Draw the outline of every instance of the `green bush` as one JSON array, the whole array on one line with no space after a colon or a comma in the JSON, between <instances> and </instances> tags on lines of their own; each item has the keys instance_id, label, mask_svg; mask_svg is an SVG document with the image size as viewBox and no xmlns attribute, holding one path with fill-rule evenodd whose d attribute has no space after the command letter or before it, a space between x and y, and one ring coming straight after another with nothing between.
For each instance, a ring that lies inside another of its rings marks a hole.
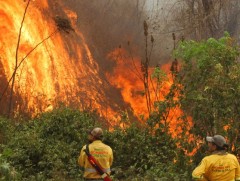
<instances>
[{"instance_id":1,"label":"green bush","mask_svg":"<svg viewBox=\"0 0 240 181\"><path fill-rule=\"evenodd\" d=\"M108 132L105 136L105 142L113 148L114 154L114 162L113 166L114 174L114 179L119 180L131 180L143 178L147 180L154 180L163 176L167 178L172 179L171 174L177 176L175 175L185 174L186 170L184 169L182 170L178 168L178 163L177 163L181 149L177 148L175 140L169 135L162 132L157 129L154 134L147 128L141 128L133 124L128 128L124 129L126 130L116 128L113 132ZM182 153L184 158L185 158L184 153Z\"/></svg>"},{"instance_id":2,"label":"green bush","mask_svg":"<svg viewBox=\"0 0 240 181\"><path fill-rule=\"evenodd\" d=\"M97 119L95 114L73 110L65 108L62 108L48 113L45 113L32 120L24 122L16 126L9 135L7 143L2 146L2 157L4 161L0 162L0 168L6 168L6 173L4 170L0 171L5 173L5 178L10 178L11 173L16 173L14 179L9 180L29 180L35 181L50 180L54 181L69 180L82 180L82 172L78 165L77 160L80 150L86 143L87 131L94 126L101 126ZM154 131L146 127L141 127L138 125L133 124L127 128L123 129L117 127L111 132L105 130L104 142L112 147L114 153L113 172L112 177L116 180L155 180L161 178L167 178L174 181L175 177L181 178L186 177L187 171L184 166L188 164L181 165L182 169L178 168L180 164L186 158L183 152L176 145L176 140L158 128Z\"/></svg>"},{"instance_id":3,"label":"green bush","mask_svg":"<svg viewBox=\"0 0 240 181\"><path fill-rule=\"evenodd\" d=\"M22 180L40 180L53 179L59 180L59 178L63 178L74 179L82 177L82 173L77 163L77 159L81 148L86 142L86 133L89 128L94 126L95 122L92 115L88 113L67 109L63 109L55 110L50 113L46 113L33 120L21 124L16 127L13 135L4 149L11 153L7 155L8 160L22 175Z\"/></svg>"}]
</instances>

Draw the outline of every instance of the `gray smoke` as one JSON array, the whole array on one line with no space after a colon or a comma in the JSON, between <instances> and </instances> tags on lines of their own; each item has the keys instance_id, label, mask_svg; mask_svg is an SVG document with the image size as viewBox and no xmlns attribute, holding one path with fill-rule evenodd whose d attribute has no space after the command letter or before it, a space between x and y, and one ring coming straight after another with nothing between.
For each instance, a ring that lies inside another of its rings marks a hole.
<instances>
[{"instance_id":1,"label":"gray smoke","mask_svg":"<svg viewBox=\"0 0 240 181\"><path fill-rule=\"evenodd\" d=\"M69 0L64 2L66 7L68 7L73 10L77 13L78 17L77 23L80 29L86 37L91 50L99 64L106 71L110 69L113 65L110 63L106 64L106 55L111 51L116 48L120 46L128 50L130 48L134 48L135 52L134 53L139 56L140 55L144 60L145 46L145 39L143 30L143 23L145 19L149 25L149 36L154 35L154 24L152 23L154 16L150 13L155 13L155 8L152 12L151 7L154 6L160 6L162 2L155 4L148 0L104 0L83 0L79 1L75 0ZM160 61L169 60L166 56L167 53L169 57L169 51L171 47L160 43L163 39L156 39L154 43L153 49L151 53L151 61L152 65L156 65Z\"/></svg>"}]
</instances>

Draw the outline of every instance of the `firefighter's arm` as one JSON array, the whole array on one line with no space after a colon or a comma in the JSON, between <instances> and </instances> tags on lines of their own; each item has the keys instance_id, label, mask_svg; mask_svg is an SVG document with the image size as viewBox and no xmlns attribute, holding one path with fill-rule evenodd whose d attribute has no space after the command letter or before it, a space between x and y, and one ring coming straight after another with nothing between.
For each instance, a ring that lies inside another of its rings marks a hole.
<instances>
[{"instance_id":1,"label":"firefighter's arm","mask_svg":"<svg viewBox=\"0 0 240 181\"><path fill-rule=\"evenodd\" d=\"M238 160L236 158L237 169L236 167L235 178L236 181L240 181L240 168Z\"/></svg>"},{"instance_id":2,"label":"firefighter's arm","mask_svg":"<svg viewBox=\"0 0 240 181\"><path fill-rule=\"evenodd\" d=\"M84 167L86 154L85 153L83 150L87 148L86 147L85 145L81 150L80 155L78 159L78 164L82 167Z\"/></svg>"},{"instance_id":3,"label":"firefighter's arm","mask_svg":"<svg viewBox=\"0 0 240 181\"><path fill-rule=\"evenodd\" d=\"M113 161L113 152L111 148L110 149L110 156L109 161L110 167L112 165Z\"/></svg>"},{"instance_id":4,"label":"firefighter's arm","mask_svg":"<svg viewBox=\"0 0 240 181\"><path fill-rule=\"evenodd\" d=\"M206 164L207 166L205 159L203 159L199 165L194 169L192 173L192 177L194 180L201 181L206 181L206 179L204 177L205 172L206 168Z\"/></svg>"}]
</instances>

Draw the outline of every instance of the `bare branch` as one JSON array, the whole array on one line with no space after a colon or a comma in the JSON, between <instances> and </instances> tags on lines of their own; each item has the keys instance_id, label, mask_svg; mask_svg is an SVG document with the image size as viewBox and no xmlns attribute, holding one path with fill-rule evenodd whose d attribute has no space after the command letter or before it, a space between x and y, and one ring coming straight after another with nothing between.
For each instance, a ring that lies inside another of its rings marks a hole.
<instances>
[{"instance_id":1,"label":"bare branch","mask_svg":"<svg viewBox=\"0 0 240 181\"><path fill-rule=\"evenodd\" d=\"M18 63L18 53L21 37L22 29L24 21L26 16L27 10L29 6L31 0L28 0L26 7L24 11L23 17L20 27L18 37L17 45L16 49L15 62L15 66L12 78L12 84L10 94L10 99L8 113L8 117L10 117L11 110L12 106L13 90L15 79L16 72Z\"/></svg>"}]
</instances>

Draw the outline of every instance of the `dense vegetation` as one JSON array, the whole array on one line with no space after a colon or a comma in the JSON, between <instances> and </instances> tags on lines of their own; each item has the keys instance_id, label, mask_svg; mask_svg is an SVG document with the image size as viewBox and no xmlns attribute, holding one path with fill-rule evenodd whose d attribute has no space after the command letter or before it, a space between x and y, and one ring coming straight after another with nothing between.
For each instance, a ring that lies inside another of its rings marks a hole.
<instances>
[{"instance_id":1,"label":"dense vegetation","mask_svg":"<svg viewBox=\"0 0 240 181\"><path fill-rule=\"evenodd\" d=\"M80 168L77 164L77 159L81 148L86 142L86 131L93 127L94 120L91 114L65 108L55 110L50 113L46 113L33 120L13 126L9 120L1 118L2 129L1 136L5 140L1 146L1 161L0 168L3 180L81 180L82 176L82 172ZM112 147L114 152L113 178L121 180L132 180L144 177L154 180L154 178L170 178L179 177L186 178L185 168L182 170L178 168L179 163L185 161L178 158L181 150L177 148L174 139L160 130L157 130L155 135L150 134L150 130L146 128L139 129L138 125L133 125L124 130L116 128L113 132L106 131L104 141Z\"/></svg>"},{"instance_id":2,"label":"dense vegetation","mask_svg":"<svg viewBox=\"0 0 240 181\"><path fill-rule=\"evenodd\" d=\"M108 131L107 127L98 122L99 118L95 113L78 111L67 108L61 108L42 114L31 120L25 120L18 122L4 118L0 118L0 180L26 180L30 181L55 180L81 180L83 172L77 164L77 159L81 148L86 142L86 131L95 126L102 126L106 128L104 142L111 146L114 152L114 160L112 177L116 180L147 180L151 181L158 180L162 181L167 180L181 181L191 180L191 171L205 154L205 146L198 146L199 141L207 135L221 134L227 137L231 145L230 152L239 146L239 131L240 105L240 67L238 59L239 52L232 39L227 34L219 40L211 39L202 42L188 41L181 42L175 53L176 58L181 58L182 70L174 72L174 82L169 92L162 101L156 101L154 110L149 117L145 125L135 124L130 124L123 129L116 127L112 131ZM181 129L177 137L173 137L169 130L170 123L166 121L169 110L180 107L184 113L177 119L182 120L180 125ZM193 126L189 130L189 125L186 121L188 116L192 117ZM194 155L190 154L194 148L198 148ZM196 139L188 140L189 133ZM128 123L123 115L121 122Z\"/></svg>"},{"instance_id":3,"label":"dense vegetation","mask_svg":"<svg viewBox=\"0 0 240 181\"><path fill-rule=\"evenodd\" d=\"M226 35L218 40L211 38L206 41L199 42L191 41L185 41L180 44L175 54L183 60L182 68L178 76L178 80L182 87L181 91L183 92L180 98L180 103L183 110L194 119L194 124L193 133L201 137L207 134L213 135L215 133L221 134L228 137L230 145L232 148L239 144L239 135L240 105L240 72L239 51L239 47L235 41L230 37L228 33L224 33Z\"/></svg>"}]
</instances>

